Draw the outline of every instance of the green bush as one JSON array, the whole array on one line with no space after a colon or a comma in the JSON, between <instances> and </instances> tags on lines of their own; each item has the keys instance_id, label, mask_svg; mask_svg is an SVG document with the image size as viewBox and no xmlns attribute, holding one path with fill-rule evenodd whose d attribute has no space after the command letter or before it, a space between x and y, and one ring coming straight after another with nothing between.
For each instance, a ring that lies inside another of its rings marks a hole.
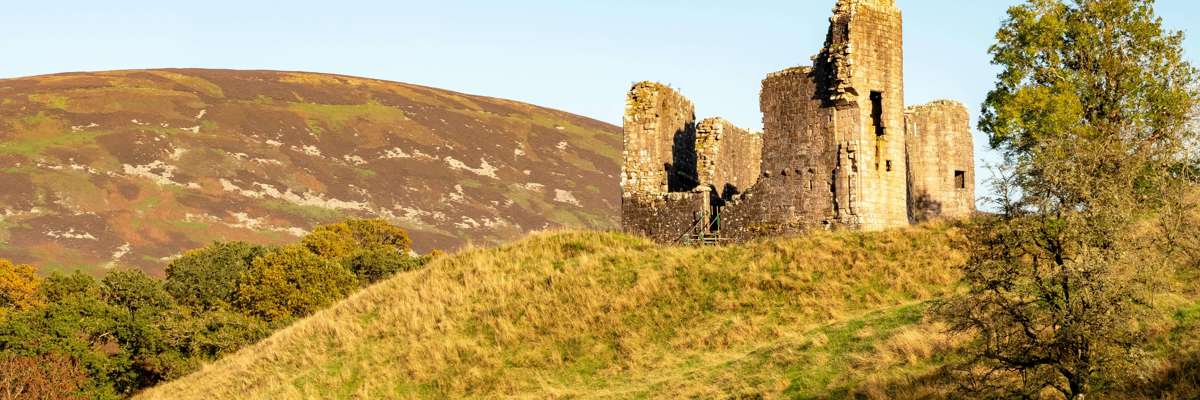
<instances>
[{"instance_id":1,"label":"green bush","mask_svg":"<svg viewBox=\"0 0 1200 400\"><path fill-rule=\"evenodd\" d=\"M307 315L347 295L358 284L355 276L340 264L316 254L301 246L287 246L272 251L256 259L240 279L237 290L238 306L249 313L275 323Z\"/></svg>"},{"instance_id":2,"label":"green bush","mask_svg":"<svg viewBox=\"0 0 1200 400\"><path fill-rule=\"evenodd\" d=\"M355 274L361 286L366 286L380 281L397 273L415 270L420 268L428 262L429 258L425 257L415 257L398 252L394 248L384 247L371 248L358 250L344 260L343 265Z\"/></svg>"},{"instance_id":3,"label":"green bush","mask_svg":"<svg viewBox=\"0 0 1200 400\"><path fill-rule=\"evenodd\" d=\"M46 279L41 291L50 294L46 297L53 300L43 307L9 315L0 325L0 355L38 357L51 354L61 354L77 361L91 379L85 385L85 390L93 398L117 398L118 387L125 387L124 382L130 381L128 371L129 361L128 354L123 351L117 338L118 322L128 314L126 310L111 305L102 300L98 283L83 274L65 275L55 274Z\"/></svg>"},{"instance_id":4,"label":"green bush","mask_svg":"<svg viewBox=\"0 0 1200 400\"><path fill-rule=\"evenodd\" d=\"M263 247L240 242L217 242L207 247L191 251L170 263L167 268L166 289L180 304L204 310L226 309L234 302L236 286L241 275L258 256L263 254L268 250Z\"/></svg>"},{"instance_id":5,"label":"green bush","mask_svg":"<svg viewBox=\"0 0 1200 400\"><path fill-rule=\"evenodd\" d=\"M43 298L49 303L57 303L74 298L99 298L100 294L100 286L93 278L78 271L69 275L65 275L58 273L53 273L43 281L40 290Z\"/></svg>"},{"instance_id":6,"label":"green bush","mask_svg":"<svg viewBox=\"0 0 1200 400\"><path fill-rule=\"evenodd\" d=\"M139 270L122 270L110 272L101 282L101 295L109 304L128 309L131 314L148 313L157 313L173 306L175 300L163 287L163 282L151 278Z\"/></svg>"}]
</instances>

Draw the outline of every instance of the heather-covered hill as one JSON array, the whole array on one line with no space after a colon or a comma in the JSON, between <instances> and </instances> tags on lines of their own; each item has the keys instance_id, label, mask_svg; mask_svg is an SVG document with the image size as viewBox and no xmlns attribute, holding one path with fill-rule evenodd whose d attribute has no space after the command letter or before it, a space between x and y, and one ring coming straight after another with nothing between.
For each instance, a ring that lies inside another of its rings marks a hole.
<instances>
[{"instance_id":1,"label":"heather-covered hill","mask_svg":"<svg viewBox=\"0 0 1200 400\"><path fill-rule=\"evenodd\" d=\"M532 230L560 227L603 229L615 227L619 204L617 159L621 148L619 127L562 112L516 102L393 82L314 73L212 70L142 70L67 74L0 80L0 257L41 266L44 270L93 269L129 264L154 272L179 253L220 238L270 244L290 241L311 227L351 216L385 218L410 230L418 251L456 248L466 243L489 244L514 239Z\"/></svg>"}]
</instances>

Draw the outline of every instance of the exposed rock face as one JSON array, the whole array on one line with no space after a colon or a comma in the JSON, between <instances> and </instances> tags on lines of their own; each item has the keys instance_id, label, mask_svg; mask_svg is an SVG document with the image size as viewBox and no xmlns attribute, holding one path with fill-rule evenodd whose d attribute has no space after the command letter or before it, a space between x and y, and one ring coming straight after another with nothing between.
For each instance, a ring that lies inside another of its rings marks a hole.
<instances>
[{"instance_id":1,"label":"exposed rock face","mask_svg":"<svg viewBox=\"0 0 1200 400\"><path fill-rule=\"evenodd\" d=\"M909 169L909 200L910 215L915 223L940 217L954 218L967 216L975 211L975 182L972 137L969 128L969 115L965 106L955 101L937 101L925 105L910 107L906 113L907 131L906 144Z\"/></svg>"},{"instance_id":2,"label":"exposed rock face","mask_svg":"<svg viewBox=\"0 0 1200 400\"><path fill-rule=\"evenodd\" d=\"M98 270L108 266L136 266L155 273L178 253L219 240L242 240L265 244L291 242L315 225L352 217L383 217L410 230L418 250L453 249L466 243L489 244L520 237L530 230L564 227L610 230L618 225L621 138L619 127L575 115L521 103L393 82L322 74L261 71L149 70L67 74L0 80L0 256L52 270Z\"/></svg>"},{"instance_id":3,"label":"exposed rock face","mask_svg":"<svg viewBox=\"0 0 1200 400\"><path fill-rule=\"evenodd\" d=\"M654 207L629 206L638 195L625 186L624 226L627 231L647 234L664 242L691 235L707 235L719 230L719 236L741 240L821 229L842 228L876 230L898 227L933 216L963 216L973 211L973 185L963 188L942 185L946 182L962 186L962 180L974 180L969 123L965 115L938 105L915 110L906 126L903 73L902 15L892 0L838 0L824 47L814 60L814 66L792 68L771 74L763 81L760 106L763 113L764 132L759 140L736 141L743 144L719 147L720 159L740 163L760 162L760 177L753 182L738 177L731 192L720 188L731 179L715 171L722 169L745 175L750 165L728 166L713 161L711 131L737 129L717 118L701 122L696 148L674 147L672 156L658 154L662 146L647 150L637 146L640 138L657 137L660 143L671 137L670 131L655 131L643 124L630 126L629 121L643 121L648 117L626 113L626 153L649 153L660 159L699 159L697 171L674 171L681 176L697 175L697 188L670 186L666 193L653 193ZM671 104L686 104L689 112L692 105L671 90ZM643 83L634 87L631 98L641 97L638 92L656 84ZM649 232L665 225L673 227L668 236ZM908 139L908 127L923 131L923 137ZM694 201L701 191L710 193L709 202ZM626 171L646 168L640 164L629 164L627 157ZM926 200L911 199L909 193L926 193ZM909 172L910 160L918 162L918 171ZM922 208L934 203L941 204L936 212ZM691 168L692 164L676 163L674 169ZM663 222L690 216L691 221ZM679 232L684 226L701 227ZM629 140L632 131L639 139ZM687 212L689 206L700 207Z\"/></svg>"}]
</instances>

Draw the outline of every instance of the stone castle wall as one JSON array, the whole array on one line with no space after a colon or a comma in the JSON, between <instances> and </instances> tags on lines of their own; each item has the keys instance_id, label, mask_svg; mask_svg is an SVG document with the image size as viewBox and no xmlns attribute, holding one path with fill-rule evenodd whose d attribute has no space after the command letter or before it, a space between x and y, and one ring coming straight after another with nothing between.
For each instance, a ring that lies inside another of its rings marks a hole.
<instances>
[{"instance_id":1,"label":"stone castle wall","mask_svg":"<svg viewBox=\"0 0 1200 400\"><path fill-rule=\"evenodd\" d=\"M673 89L661 84L649 82L635 84L628 94L624 120L624 148L622 178L623 193L660 195L674 190L689 190L696 184L694 148L695 136L695 117L693 104Z\"/></svg>"},{"instance_id":2,"label":"stone castle wall","mask_svg":"<svg viewBox=\"0 0 1200 400\"><path fill-rule=\"evenodd\" d=\"M814 228L828 228L835 224L838 213L835 202L837 158L837 145L834 132L839 130L848 131L857 124L857 113L852 105L841 111L830 102L816 96L822 83L820 75L809 67L787 69L770 75L763 81L760 103L764 121L762 175L758 183L735 201L721 209L722 236L740 239L795 233Z\"/></svg>"},{"instance_id":3,"label":"stone castle wall","mask_svg":"<svg viewBox=\"0 0 1200 400\"><path fill-rule=\"evenodd\" d=\"M641 235L662 243L676 243L693 229L699 219L704 216L700 214L709 208L709 192L670 193L656 196L645 195L625 196L622 201L622 224L626 232Z\"/></svg>"},{"instance_id":4,"label":"stone castle wall","mask_svg":"<svg viewBox=\"0 0 1200 400\"><path fill-rule=\"evenodd\" d=\"M664 242L676 242L695 229L707 229L713 215L713 206L723 204L758 181L762 147L761 135L739 128L721 118L710 118L696 125L692 103L678 92L664 85L651 82L635 84L628 95L625 119L625 156L623 171L622 223L626 231L639 234Z\"/></svg>"},{"instance_id":5,"label":"stone castle wall","mask_svg":"<svg viewBox=\"0 0 1200 400\"><path fill-rule=\"evenodd\" d=\"M717 203L722 204L733 196L746 191L758 181L763 147L762 136L738 127L721 118L708 118L697 124L696 147L698 180L701 185L710 187Z\"/></svg>"},{"instance_id":6,"label":"stone castle wall","mask_svg":"<svg viewBox=\"0 0 1200 400\"><path fill-rule=\"evenodd\" d=\"M909 190L908 199L911 219L916 222L943 217L956 218L970 216L975 210L975 188L974 159L969 117L966 107L955 101L937 101L925 105L910 107L906 114L907 136L906 140Z\"/></svg>"}]
</instances>

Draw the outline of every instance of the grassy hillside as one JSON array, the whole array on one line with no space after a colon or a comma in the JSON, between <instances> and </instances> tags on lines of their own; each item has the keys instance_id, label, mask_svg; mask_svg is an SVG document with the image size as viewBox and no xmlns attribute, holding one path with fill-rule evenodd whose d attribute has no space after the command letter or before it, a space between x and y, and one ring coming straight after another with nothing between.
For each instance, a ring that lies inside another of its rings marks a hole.
<instances>
[{"instance_id":1,"label":"grassy hillside","mask_svg":"<svg viewBox=\"0 0 1200 400\"><path fill-rule=\"evenodd\" d=\"M721 248L666 248L627 235L598 233L544 233L498 249L466 251L434 262L428 269L404 274L362 292L196 374L145 393L147 399L232 398L441 398L510 396L528 398L649 398L766 396L813 397L876 392L902 386L934 369L940 361L934 353L953 344L922 319L928 301L952 290L957 279L953 266L963 261L960 231L947 225L879 233L838 232Z\"/></svg>"},{"instance_id":2,"label":"grassy hillside","mask_svg":"<svg viewBox=\"0 0 1200 400\"><path fill-rule=\"evenodd\" d=\"M395 82L317 73L185 69L73 73L0 80L0 257L40 266L45 271L83 269L97 274L107 268L132 265L154 273L182 251L206 245L215 239L274 244L290 242L314 226L351 217L381 217L403 226L412 234L418 250L455 249L469 242L488 245L518 239L530 231L555 228L602 229L615 228L619 199L620 128L580 116L523 103Z\"/></svg>"}]
</instances>

